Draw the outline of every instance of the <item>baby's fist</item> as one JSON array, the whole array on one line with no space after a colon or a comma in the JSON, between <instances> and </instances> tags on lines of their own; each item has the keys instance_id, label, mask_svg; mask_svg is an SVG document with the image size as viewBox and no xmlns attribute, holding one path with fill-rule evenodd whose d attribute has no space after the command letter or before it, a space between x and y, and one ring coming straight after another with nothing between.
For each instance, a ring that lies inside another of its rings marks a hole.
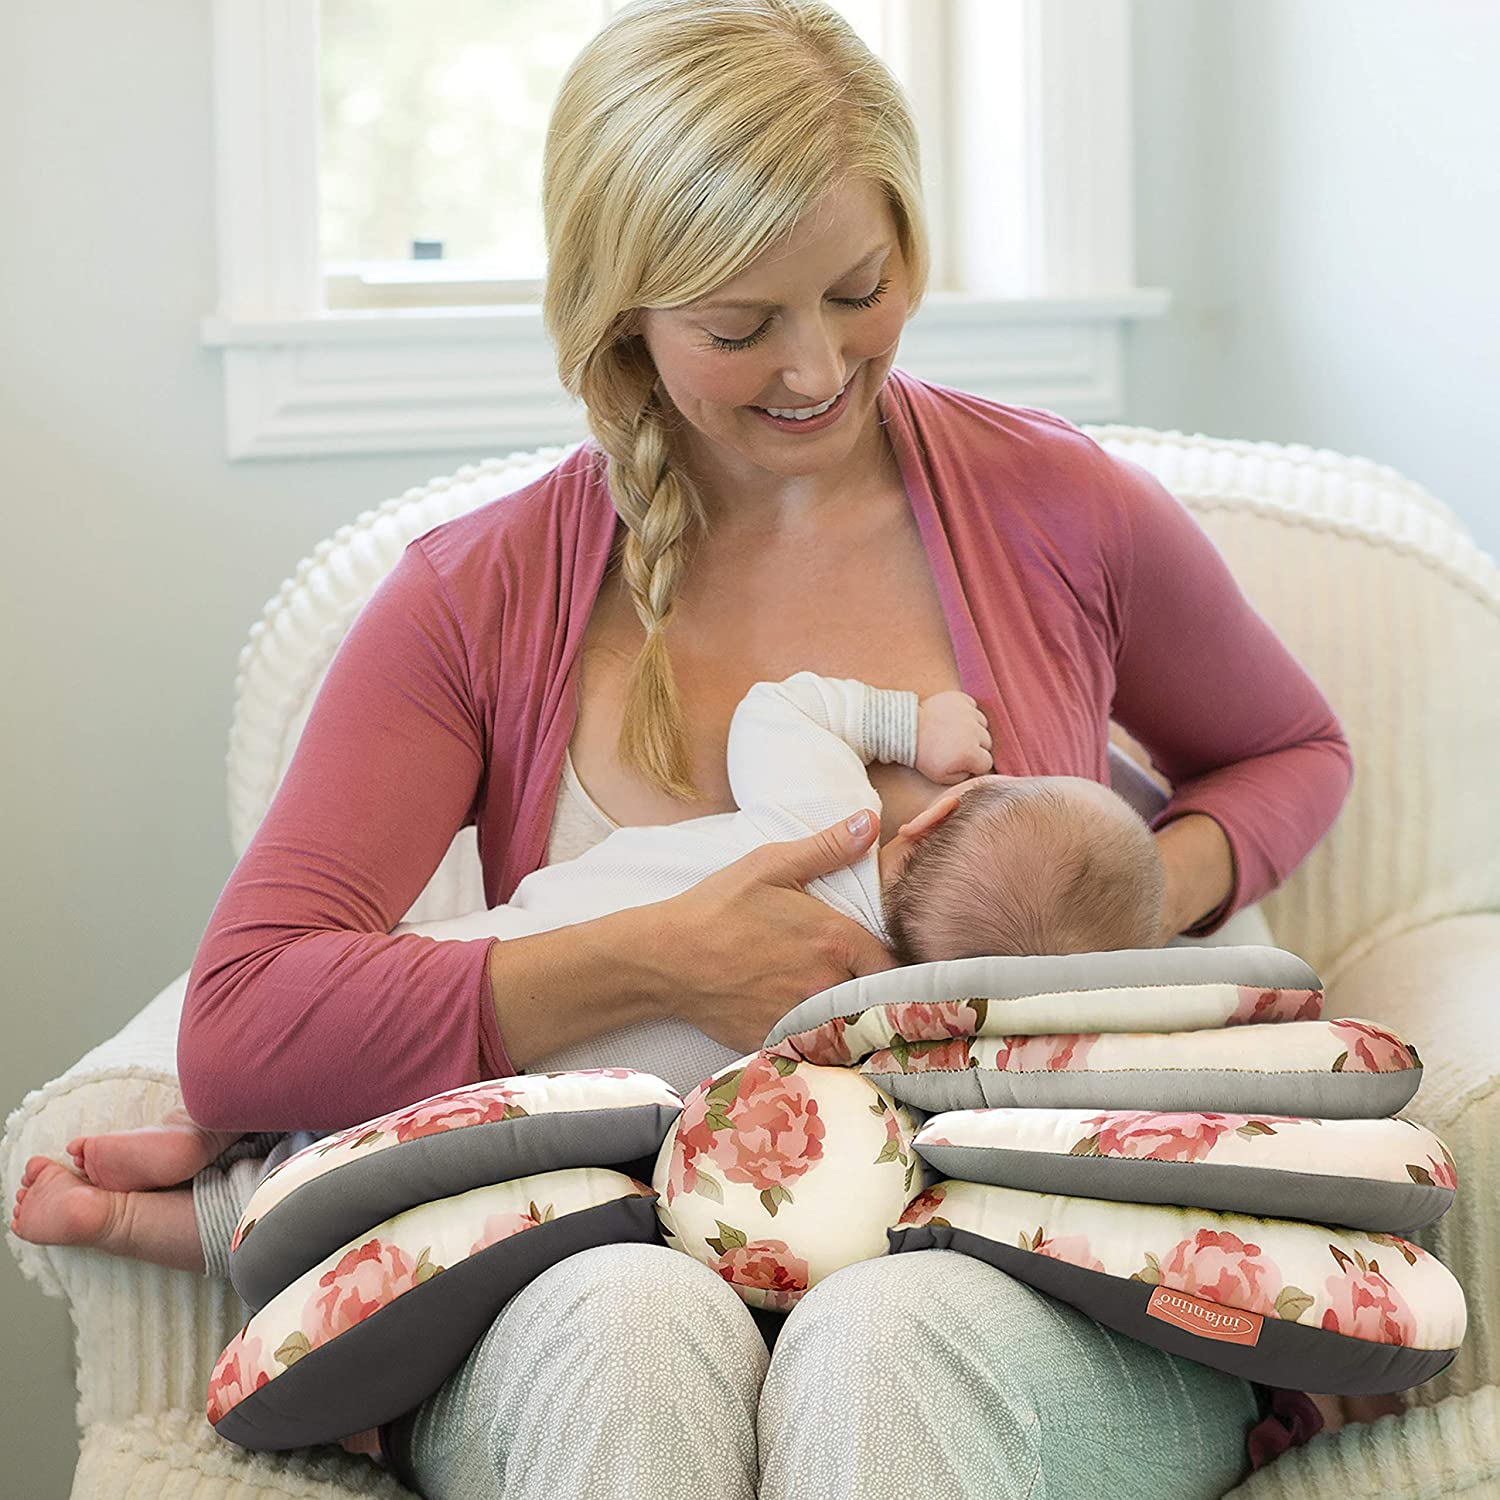
<instances>
[{"instance_id":1,"label":"baby's fist","mask_svg":"<svg viewBox=\"0 0 1500 1500\"><path fill-rule=\"evenodd\" d=\"M952 785L993 771L992 742L985 717L972 697L958 690L950 690L933 695L919 703L916 769L933 783Z\"/></svg>"}]
</instances>

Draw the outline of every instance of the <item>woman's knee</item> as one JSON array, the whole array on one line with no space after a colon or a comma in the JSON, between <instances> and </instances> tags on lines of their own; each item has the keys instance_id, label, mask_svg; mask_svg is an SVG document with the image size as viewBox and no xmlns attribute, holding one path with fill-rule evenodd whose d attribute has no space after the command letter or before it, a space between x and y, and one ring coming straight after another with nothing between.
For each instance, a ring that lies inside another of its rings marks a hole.
<instances>
[{"instance_id":1,"label":"woman's knee","mask_svg":"<svg viewBox=\"0 0 1500 1500\"><path fill-rule=\"evenodd\" d=\"M603 1344L630 1339L644 1332L673 1333L687 1340L708 1336L749 1344L760 1337L746 1308L727 1283L699 1262L675 1249L656 1244L624 1243L596 1247L573 1254L539 1274L507 1303L504 1319L518 1323L540 1318L553 1325L575 1322Z\"/></svg>"}]
</instances>

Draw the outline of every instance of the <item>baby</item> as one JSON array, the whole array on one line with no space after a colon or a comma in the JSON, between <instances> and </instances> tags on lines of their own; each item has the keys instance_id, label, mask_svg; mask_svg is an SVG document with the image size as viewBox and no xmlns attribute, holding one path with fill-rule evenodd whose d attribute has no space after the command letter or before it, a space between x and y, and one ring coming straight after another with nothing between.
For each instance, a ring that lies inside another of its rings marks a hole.
<instances>
[{"instance_id":1,"label":"baby","mask_svg":"<svg viewBox=\"0 0 1500 1500\"><path fill-rule=\"evenodd\" d=\"M872 761L899 761L946 789L885 844L807 889L868 928L904 963L990 954L1066 953L1159 946L1165 878L1154 838L1141 816L1105 786L1076 776L1014 777L983 774L993 765L986 720L971 697L953 690L928 697L804 672L752 687L735 711L729 734L728 771L738 810L661 826L620 828L576 859L541 868L520 881L508 903L450 920L397 926L392 934L451 940L532 934L678 894L766 841L802 838L878 802L865 767ZM250 1137L202 1128L178 1108L151 1127L75 1139L66 1145L78 1172L42 1156L28 1161L16 1199L11 1230L36 1243L78 1244L205 1274L227 1274L227 1241L250 1193L272 1165L318 1138L310 1133ZM187 1185L214 1161L240 1151L223 1204ZM622 1032L622 1054L608 1045L618 1066L641 1066L651 1055L631 1057ZM683 1093L705 1074L666 1079ZM544 1059L532 1071L558 1071ZM244 1159L259 1146L265 1161Z\"/></svg>"}]
</instances>

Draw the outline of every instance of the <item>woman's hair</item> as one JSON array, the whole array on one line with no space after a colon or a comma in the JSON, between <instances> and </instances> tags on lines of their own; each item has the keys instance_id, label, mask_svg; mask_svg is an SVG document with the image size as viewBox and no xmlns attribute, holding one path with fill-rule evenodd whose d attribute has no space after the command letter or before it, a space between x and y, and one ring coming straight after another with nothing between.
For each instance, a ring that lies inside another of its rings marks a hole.
<instances>
[{"instance_id":1,"label":"woman's hair","mask_svg":"<svg viewBox=\"0 0 1500 1500\"><path fill-rule=\"evenodd\" d=\"M707 523L702 497L687 474L673 467L669 444L675 413L664 404L648 349L625 329L636 308L671 308L704 295L735 276L845 183L868 180L880 185L895 220L915 313L926 291L929 263L916 128L899 81L836 10L819 0L638 0L615 15L584 47L564 74L543 147L542 199L547 265L543 312L564 388L585 404L588 424L604 455L611 499L627 529L617 559L647 636L632 669L619 745L620 758L673 797L697 800L665 634L693 542Z\"/></svg>"},{"instance_id":2,"label":"woman's hair","mask_svg":"<svg viewBox=\"0 0 1500 1500\"><path fill-rule=\"evenodd\" d=\"M1118 815L1073 791L1041 778L978 785L961 794L957 808L915 846L884 900L893 953L901 964L992 954L1071 953L1158 946L1166 881L1156 841L1145 822L1121 799Z\"/></svg>"}]
</instances>

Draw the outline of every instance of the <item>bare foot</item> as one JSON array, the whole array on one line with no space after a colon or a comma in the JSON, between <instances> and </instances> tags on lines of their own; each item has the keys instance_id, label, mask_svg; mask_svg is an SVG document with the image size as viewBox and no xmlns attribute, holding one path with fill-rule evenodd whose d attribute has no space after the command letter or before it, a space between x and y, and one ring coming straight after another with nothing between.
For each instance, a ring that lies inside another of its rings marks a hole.
<instances>
[{"instance_id":1,"label":"bare foot","mask_svg":"<svg viewBox=\"0 0 1500 1500\"><path fill-rule=\"evenodd\" d=\"M163 1188L185 1183L239 1137L239 1133L210 1131L194 1123L181 1108L169 1112L161 1123L131 1130L74 1138L66 1147L79 1174L97 1187L118 1191Z\"/></svg>"},{"instance_id":2,"label":"bare foot","mask_svg":"<svg viewBox=\"0 0 1500 1500\"><path fill-rule=\"evenodd\" d=\"M13 1208L11 1230L23 1239L40 1244L82 1245L103 1248L119 1240L124 1222L127 1195L95 1187L51 1158L36 1156L27 1162Z\"/></svg>"},{"instance_id":3,"label":"bare foot","mask_svg":"<svg viewBox=\"0 0 1500 1500\"><path fill-rule=\"evenodd\" d=\"M12 1232L34 1243L85 1246L118 1256L147 1261L161 1266L204 1274L205 1261L191 1187L154 1191L115 1191L96 1187L51 1158L38 1156L28 1159L17 1194L11 1222Z\"/></svg>"}]
</instances>

